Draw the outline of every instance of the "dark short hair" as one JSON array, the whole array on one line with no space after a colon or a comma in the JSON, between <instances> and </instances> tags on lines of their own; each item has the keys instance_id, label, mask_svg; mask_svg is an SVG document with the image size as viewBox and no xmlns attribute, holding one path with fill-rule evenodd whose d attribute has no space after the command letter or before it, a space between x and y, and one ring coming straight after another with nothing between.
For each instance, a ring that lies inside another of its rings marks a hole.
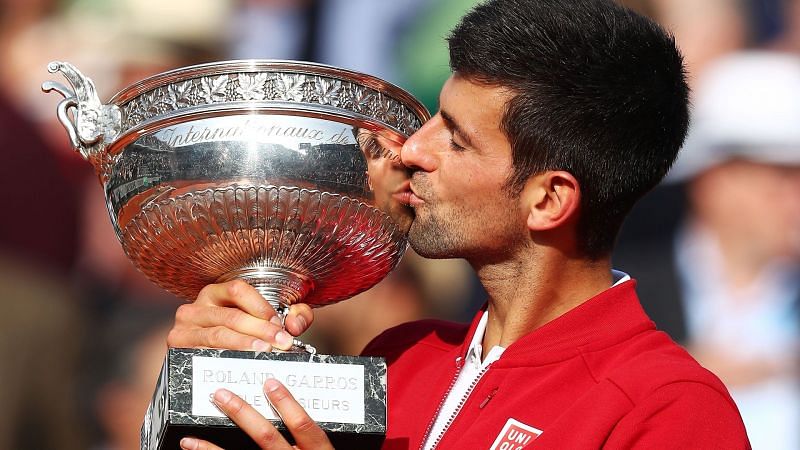
<instances>
[{"instance_id":1,"label":"dark short hair","mask_svg":"<svg viewBox=\"0 0 800 450\"><path fill-rule=\"evenodd\" d=\"M688 103L689 92L682 58L673 37L652 21L608 0L491 0L477 6L465 16L448 37L451 69L457 74L479 83L510 89L513 94L502 120L502 127L511 144L514 170L507 185L511 192L519 193L529 177L547 170L566 170L579 181L582 195L577 231L580 249L592 259L609 255L624 218L638 199L660 182L673 163L684 140L689 122Z\"/></svg>"}]
</instances>

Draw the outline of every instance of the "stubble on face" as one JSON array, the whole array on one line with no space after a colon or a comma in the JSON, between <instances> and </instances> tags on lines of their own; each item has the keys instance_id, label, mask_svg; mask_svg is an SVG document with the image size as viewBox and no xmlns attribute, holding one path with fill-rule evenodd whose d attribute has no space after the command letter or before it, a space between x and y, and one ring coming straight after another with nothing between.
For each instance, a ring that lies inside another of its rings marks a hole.
<instances>
[{"instance_id":1,"label":"stubble on face","mask_svg":"<svg viewBox=\"0 0 800 450\"><path fill-rule=\"evenodd\" d=\"M518 238L520 225L513 214L515 198L504 191L491 203L478 208L467 203L449 201L444 203L439 201L425 173L416 173L412 178L415 190L426 202L415 208L415 216L409 231L409 244L421 256L434 259L463 258L470 260L490 258L508 248Z\"/></svg>"},{"instance_id":2,"label":"stubble on face","mask_svg":"<svg viewBox=\"0 0 800 450\"><path fill-rule=\"evenodd\" d=\"M414 185L418 195L425 199L425 204L414 208L415 216L408 233L408 240L415 252L421 256L428 258L442 259L459 257L457 249L464 247L463 236L454 232L454 223L457 218L449 211L440 212L439 216L436 211L437 206L436 199L425 175L419 173L413 177Z\"/></svg>"}]
</instances>

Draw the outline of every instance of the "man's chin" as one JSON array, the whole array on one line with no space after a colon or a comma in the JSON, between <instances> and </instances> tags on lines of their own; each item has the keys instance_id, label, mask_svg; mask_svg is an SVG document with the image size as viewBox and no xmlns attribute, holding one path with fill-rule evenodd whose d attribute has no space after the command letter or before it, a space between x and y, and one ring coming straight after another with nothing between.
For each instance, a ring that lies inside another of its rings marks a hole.
<instances>
[{"instance_id":1,"label":"man's chin","mask_svg":"<svg viewBox=\"0 0 800 450\"><path fill-rule=\"evenodd\" d=\"M418 223L416 221L412 224L408 237L411 248L420 256L431 259L441 259L460 258L455 254L454 249L447 246L440 232L429 230L424 230L414 226Z\"/></svg>"},{"instance_id":2,"label":"man's chin","mask_svg":"<svg viewBox=\"0 0 800 450\"><path fill-rule=\"evenodd\" d=\"M428 247L424 246L415 246L412 242L411 247L417 255L427 259L447 259L456 258L453 256L449 256L443 252L433 251Z\"/></svg>"}]
</instances>

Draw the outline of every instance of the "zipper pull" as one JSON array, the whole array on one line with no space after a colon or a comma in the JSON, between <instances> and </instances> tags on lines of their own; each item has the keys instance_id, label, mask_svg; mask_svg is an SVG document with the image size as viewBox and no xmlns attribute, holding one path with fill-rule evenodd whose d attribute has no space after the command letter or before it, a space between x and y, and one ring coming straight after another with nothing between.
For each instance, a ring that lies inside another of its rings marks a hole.
<instances>
[{"instance_id":1,"label":"zipper pull","mask_svg":"<svg viewBox=\"0 0 800 450\"><path fill-rule=\"evenodd\" d=\"M480 403L479 408L479 409L483 409L494 396L498 390L500 388L495 388L491 391L490 391L486 398Z\"/></svg>"}]
</instances>

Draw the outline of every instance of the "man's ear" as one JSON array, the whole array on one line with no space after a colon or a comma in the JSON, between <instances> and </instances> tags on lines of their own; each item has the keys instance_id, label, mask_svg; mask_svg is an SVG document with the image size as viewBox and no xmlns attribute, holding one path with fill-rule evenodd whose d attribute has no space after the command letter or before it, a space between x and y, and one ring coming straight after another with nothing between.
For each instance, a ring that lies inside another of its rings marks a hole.
<instances>
[{"instance_id":1,"label":"man's ear","mask_svg":"<svg viewBox=\"0 0 800 450\"><path fill-rule=\"evenodd\" d=\"M554 229L577 219L581 195L580 187L576 179L571 173L564 171L547 171L530 178L523 191L523 198L526 202L528 210L527 225L531 231L541 231Z\"/></svg>"}]
</instances>

